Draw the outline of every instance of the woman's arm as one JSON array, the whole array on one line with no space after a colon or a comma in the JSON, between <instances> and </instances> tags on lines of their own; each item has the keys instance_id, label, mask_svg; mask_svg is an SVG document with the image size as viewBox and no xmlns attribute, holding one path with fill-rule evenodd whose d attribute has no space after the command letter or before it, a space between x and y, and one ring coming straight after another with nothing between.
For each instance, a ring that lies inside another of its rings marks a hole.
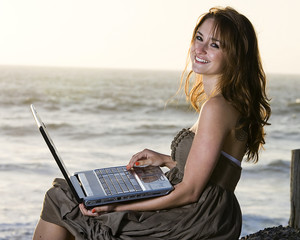
<instances>
[{"instance_id":1,"label":"woman's arm","mask_svg":"<svg viewBox=\"0 0 300 240\"><path fill-rule=\"evenodd\" d=\"M227 111L222 99L212 98L204 104L200 113L197 129L194 139L186 164L183 181L174 187L176 188L169 194L165 196L122 204L103 206L94 208L94 213L90 212L86 213L87 215L94 216L100 213L114 211L123 211L128 210L143 211L147 211L167 209L181 206L198 201L201 194L204 189L217 162L224 141L232 125L232 117L229 115L231 111Z\"/></svg>"}]
</instances>

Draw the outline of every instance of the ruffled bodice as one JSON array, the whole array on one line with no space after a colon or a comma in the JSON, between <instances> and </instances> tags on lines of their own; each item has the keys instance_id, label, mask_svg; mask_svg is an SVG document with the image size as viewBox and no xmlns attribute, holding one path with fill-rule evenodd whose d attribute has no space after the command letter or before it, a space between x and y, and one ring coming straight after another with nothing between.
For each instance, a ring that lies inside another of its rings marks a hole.
<instances>
[{"instance_id":1,"label":"ruffled bodice","mask_svg":"<svg viewBox=\"0 0 300 240\"><path fill-rule=\"evenodd\" d=\"M174 184L178 184L182 180L184 173L184 169L189 152L195 135L196 134L188 129L183 129L177 134L171 144L171 156L173 160L177 163L175 168L174 168L166 174L170 180ZM241 167L232 162L231 160L224 156L225 155L220 154L220 157L216 166L213 172L209 181L210 183L218 185L225 189L229 190L234 191L235 188L240 178L241 172Z\"/></svg>"},{"instance_id":2,"label":"ruffled bodice","mask_svg":"<svg viewBox=\"0 0 300 240\"><path fill-rule=\"evenodd\" d=\"M174 161L176 161L178 170L183 173L187 158L193 141L195 135L194 132L184 128L176 135L171 144L171 156Z\"/></svg>"}]
</instances>

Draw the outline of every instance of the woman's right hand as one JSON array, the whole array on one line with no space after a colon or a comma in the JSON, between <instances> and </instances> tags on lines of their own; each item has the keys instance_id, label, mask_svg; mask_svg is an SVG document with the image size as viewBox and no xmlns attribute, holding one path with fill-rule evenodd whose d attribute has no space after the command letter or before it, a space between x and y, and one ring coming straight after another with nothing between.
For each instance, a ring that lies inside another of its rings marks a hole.
<instances>
[{"instance_id":1,"label":"woman's right hand","mask_svg":"<svg viewBox=\"0 0 300 240\"><path fill-rule=\"evenodd\" d=\"M127 168L128 170L135 166L140 167L151 165L152 166L162 166L160 167L166 166L170 168L173 168L176 164L171 158L170 156L153 151L148 149L144 149L144 150L133 155L127 166Z\"/></svg>"}]
</instances>

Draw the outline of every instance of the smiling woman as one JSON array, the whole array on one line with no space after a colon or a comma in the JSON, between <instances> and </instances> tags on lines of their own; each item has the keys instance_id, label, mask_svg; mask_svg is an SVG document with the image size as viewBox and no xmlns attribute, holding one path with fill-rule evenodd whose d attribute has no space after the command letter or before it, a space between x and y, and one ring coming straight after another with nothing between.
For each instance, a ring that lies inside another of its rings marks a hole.
<instances>
[{"instance_id":1,"label":"smiling woman","mask_svg":"<svg viewBox=\"0 0 300 240\"><path fill-rule=\"evenodd\" d=\"M242 219L240 207L234 192L241 176L241 165L244 155L250 160L257 161L259 148L264 144L264 127L268 122L270 114L270 109L265 90L265 77L261 64L254 30L248 19L233 9L227 8L213 8L201 18L195 29L191 43L190 55L192 62L192 69L185 82L187 96L195 110L199 112L198 120L191 126L180 131L171 143L172 154L163 154L149 149L145 149L134 154L127 165L127 170L147 165L165 167L170 168L166 175L175 188L167 195L160 197L95 207L88 210L83 203L78 204L65 180L56 178L52 187L46 194L41 217L35 232L34 239L50 239L54 237L58 239L66 239L74 237L78 239L202 239L214 239L231 240L238 239L241 233ZM196 80L191 91L188 90L190 75L195 75ZM119 181L115 181L112 187L118 188ZM232 34L227 38L228 29ZM236 64L235 70L231 67Z\"/></svg>"}]
</instances>

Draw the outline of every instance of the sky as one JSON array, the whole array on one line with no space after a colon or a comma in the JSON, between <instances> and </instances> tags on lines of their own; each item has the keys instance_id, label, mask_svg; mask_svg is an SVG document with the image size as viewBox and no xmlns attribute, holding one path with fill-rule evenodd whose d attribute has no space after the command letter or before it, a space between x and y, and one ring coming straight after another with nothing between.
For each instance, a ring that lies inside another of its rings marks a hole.
<instances>
[{"instance_id":1,"label":"sky","mask_svg":"<svg viewBox=\"0 0 300 240\"><path fill-rule=\"evenodd\" d=\"M256 30L264 68L267 73L300 74L299 60L300 56L300 33L298 25L300 21L300 0L248 0L141 0L0 0L0 65L23 65L46 66L104 68L141 69L180 70L184 68L192 32L199 16L215 6L231 6L249 18Z\"/></svg>"}]
</instances>

